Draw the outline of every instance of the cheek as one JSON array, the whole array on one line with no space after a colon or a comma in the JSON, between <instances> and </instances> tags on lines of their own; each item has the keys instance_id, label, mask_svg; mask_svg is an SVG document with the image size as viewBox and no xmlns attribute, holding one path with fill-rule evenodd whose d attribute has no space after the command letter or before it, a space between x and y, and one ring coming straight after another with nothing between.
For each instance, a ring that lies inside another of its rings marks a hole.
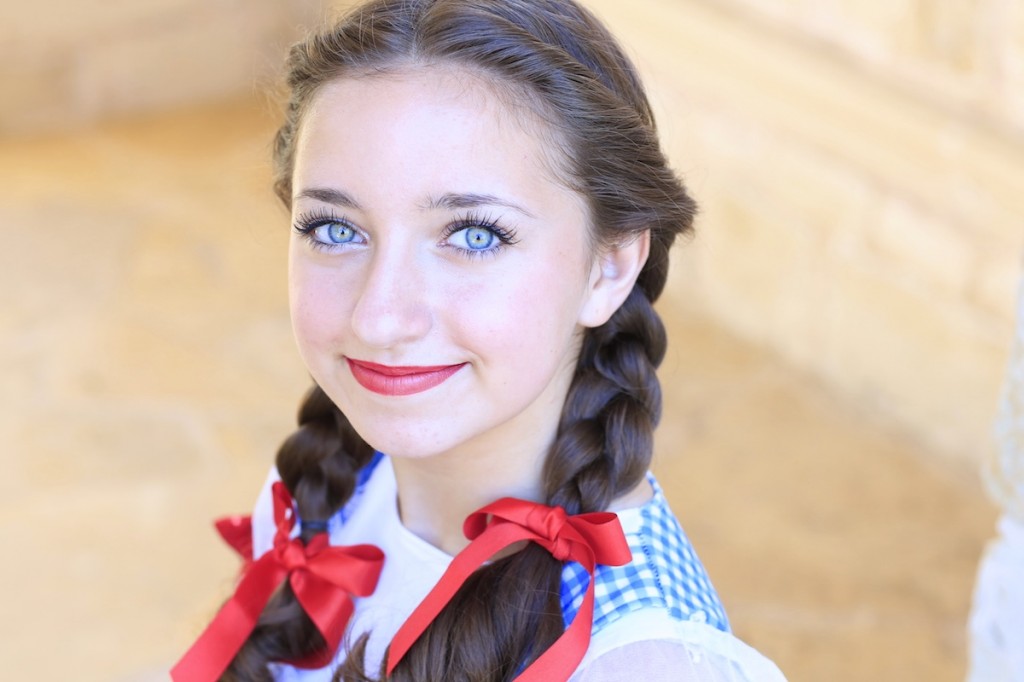
<instances>
[{"instance_id":1,"label":"cheek","mask_svg":"<svg viewBox=\"0 0 1024 682\"><path fill-rule=\"evenodd\" d=\"M331 294L339 287L333 276L325 270L293 263L289 276L289 294L291 321L297 342L304 355L310 350L330 344L340 333L342 321L346 319L346 308L348 304L344 297Z\"/></svg>"},{"instance_id":2,"label":"cheek","mask_svg":"<svg viewBox=\"0 0 1024 682\"><path fill-rule=\"evenodd\" d=\"M308 346L315 343L316 339L323 334L323 322L325 318L316 299L311 298L304 289L293 289L291 293L290 310L293 331L300 346Z\"/></svg>"},{"instance_id":3,"label":"cheek","mask_svg":"<svg viewBox=\"0 0 1024 682\"><path fill-rule=\"evenodd\" d=\"M483 286L466 286L451 299L459 302L455 309L464 331L474 335L478 344L487 344L482 348L491 359L505 358L506 363L514 358L538 360L546 356L554 360L562 358L573 341L585 283L570 259L542 266L512 268L501 276L490 277Z\"/></svg>"}]
</instances>

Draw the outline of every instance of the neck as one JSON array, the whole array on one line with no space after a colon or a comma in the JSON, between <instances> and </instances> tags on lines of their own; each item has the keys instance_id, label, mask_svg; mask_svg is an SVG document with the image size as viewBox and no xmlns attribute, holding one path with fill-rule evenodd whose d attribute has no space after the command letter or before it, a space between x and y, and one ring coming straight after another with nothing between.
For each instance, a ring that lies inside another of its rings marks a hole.
<instances>
[{"instance_id":1,"label":"neck","mask_svg":"<svg viewBox=\"0 0 1024 682\"><path fill-rule=\"evenodd\" d=\"M547 443L538 448L525 442L513 452L504 449L500 457L487 456L486 450L446 453L422 459L394 457L392 461L398 490L398 501L401 520L407 529L448 554L455 555L469 543L462 531L463 522L469 514L502 497L515 497L539 502L543 501L542 471Z\"/></svg>"}]
</instances>

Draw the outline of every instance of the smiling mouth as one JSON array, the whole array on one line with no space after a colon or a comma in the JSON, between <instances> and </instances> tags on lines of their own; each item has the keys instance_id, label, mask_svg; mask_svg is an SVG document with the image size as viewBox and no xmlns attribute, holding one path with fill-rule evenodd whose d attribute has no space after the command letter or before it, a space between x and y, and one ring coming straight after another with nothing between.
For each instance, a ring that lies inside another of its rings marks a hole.
<instances>
[{"instance_id":1,"label":"smiling mouth","mask_svg":"<svg viewBox=\"0 0 1024 682\"><path fill-rule=\"evenodd\" d=\"M366 389L382 395L395 396L411 395L425 391L441 384L453 375L467 363L438 366L389 366L346 358L349 368L357 382Z\"/></svg>"}]
</instances>

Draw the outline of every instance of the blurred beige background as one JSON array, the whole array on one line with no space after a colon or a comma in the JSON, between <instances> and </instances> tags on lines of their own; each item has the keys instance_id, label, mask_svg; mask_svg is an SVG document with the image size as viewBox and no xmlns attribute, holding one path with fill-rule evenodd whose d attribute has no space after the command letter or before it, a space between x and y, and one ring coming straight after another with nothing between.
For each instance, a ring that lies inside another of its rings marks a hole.
<instances>
[{"instance_id":1,"label":"blurred beige background","mask_svg":"<svg viewBox=\"0 0 1024 682\"><path fill-rule=\"evenodd\" d=\"M669 152L703 207L697 240L678 249L672 283L661 304L673 345L662 375L668 397L656 468L721 592L738 633L777 660L791 680L960 680L965 663L964 627L974 567L995 515L978 483L977 466L991 451L990 426L1012 332L1013 297L1024 241L1024 3L1007 0L588 0L629 48L645 75ZM0 8L0 280L0 459L0 540L6 548L0 578L8 586L0 642L5 679L159 680L230 590L234 563L208 526L214 516L248 509L308 381L290 343L283 262L289 219L270 197L267 158L276 117L273 90L286 47L299 33L348 3L262 0L154 0L146 3L60 0L46 4L5 2Z\"/></svg>"}]
</instances>

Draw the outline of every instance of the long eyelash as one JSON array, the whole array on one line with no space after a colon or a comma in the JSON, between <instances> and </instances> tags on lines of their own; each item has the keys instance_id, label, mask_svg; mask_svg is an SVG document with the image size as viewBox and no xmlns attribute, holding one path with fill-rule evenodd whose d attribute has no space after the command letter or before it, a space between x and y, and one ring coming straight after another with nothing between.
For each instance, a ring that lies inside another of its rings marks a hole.
<instances>
[{"instance_id":1,"label":"long eyelash","mask_svg":"<svg viewBox=\"0 0 1024 682\"><path fill-rule=\"evenodd\" d=\"M349 225L348 221L338 215L332 210L319 207L308 212L302 213L297 216L294 228L297 232L308 235L318 227L326 224L335 223Z\"/></svg>"},{"instance_id":2,"label":"long eyelash","mask_svg":"<svg viewBox=\"0 0 1024 682\"><path fill-rule=\"evenodd\" d=\"M446 225L443 235L445 239L463 229L475 227L480 227L491 231L503 245L513 245L518 242L515 229L502 227L493 217L481 214L470 213Z\"/></svg>"}]
</instances>

